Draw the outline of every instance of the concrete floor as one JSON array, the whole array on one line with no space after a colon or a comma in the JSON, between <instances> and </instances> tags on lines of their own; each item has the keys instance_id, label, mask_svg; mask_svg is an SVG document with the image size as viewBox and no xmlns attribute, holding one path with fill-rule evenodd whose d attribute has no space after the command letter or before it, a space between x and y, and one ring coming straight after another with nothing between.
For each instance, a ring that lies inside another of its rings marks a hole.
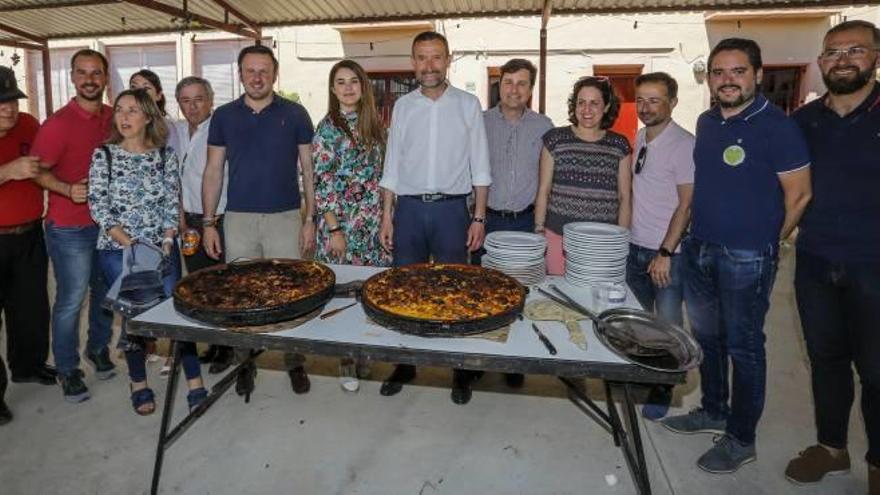
<instances>
[{"instance_id":1,"label":"concrete floor","mask_svg":"<svg viewBox=\"0 0 880 495\"><path fill-rule=\"evenodd\" d=\"M477 385L471 404L459 407L450 402L447 370L427 369L396 398L379 397L379 381L364 380L359 394L344 394L337 384L334 360L311 357L307 367L312 374L312 392L295 397L283 372L261 369L255 394L249 405L231 391L172 447L166 456L161 493L204 494L482 494L629 494L635 491L622 456L607 434L567 401L564 387L549 376L528 377L525 389L511 393L499 375L487 374ZM6 397L17 418L0 430L0 494L139 494L148 492L160 414L144 418L134 415L128 401L127 382L123 375L102 383L84 366L93 399L78 405L63 403L59 387L11 384ZM850 450L854 471L811 487L796 487L785 480L782 473L789 458L814 441L809 375L792 291L793 253L785 250L767 324L769 367L767 405L758 432L758 460L732 475L710 475L696 468L695 459L712 445L712 435L679 436L650 421L641 426L655 494L866 494L864 422L854 407ZM685 411L699 403L698 373L690 375L687 385L677 388L673 412ZM164 398L164 382L153 364L150 377L159 399ZM391 367L377 363L373 380L386 376ZM601 398L597 382L585 385L597 400ZM182 392L178 400L178 418L182 417L185 404ZM262 363L271 368L278 356L268 355ZM617 485L605 483L608 474L616 475Z\"/></svg>"}]
</instances>

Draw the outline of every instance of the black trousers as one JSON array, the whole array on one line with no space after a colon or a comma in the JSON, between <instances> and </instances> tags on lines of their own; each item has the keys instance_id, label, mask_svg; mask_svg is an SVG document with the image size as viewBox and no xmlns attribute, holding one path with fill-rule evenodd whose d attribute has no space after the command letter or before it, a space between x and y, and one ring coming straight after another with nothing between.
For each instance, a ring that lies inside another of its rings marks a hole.
<instances>
[{"instance_id":1,"label":"black trousers","mask_svg":"<svg viewBox=\"0 0 880 495\"><path fill-rule=\"evenodd\" d=\"M15 376L28 376L36 373L39 368L45 365L48 356L50 315L47 289L48 259L42 226L38 225L30 231L16 234L0 234L0 310L3 314L7 336L7 356L11 373Z\"/></svg>"},{"instance_id":2,"label":"black trousers","mask_svg":"<svg viewBox=\"0 0 880 495\"><path fill-rule=\"evenodd\" d=\"M847 444L848 425L854 396L853 364L860 377L862 386L861 405L868 441L867 462L880 468L880 263L838 263L798 250L795 280L796 297L812 370L812 387L815 405L815 417L819 442L834 448L845 448Z\"/></svg>"},{"instance_id":3,"label":"black trousers","mask_svg":"<svg viewBox=\"0 0 880 495\"><path fill-rule=\"evenodd\" d=\"M220 236L221 248L223 251L219 260L215 260L207 256L204 249L204 246L200 243L198 251L194 254L190 256L182 256L186 267L187 274L203 268L224 262L225 256L224 234L222 216L218 218L216 227ZM199 232L200 236L203 236L202 219L204 215L191 213L185 213L185 219L188 227L195 229Z\"/></svg>"}]
</instances>

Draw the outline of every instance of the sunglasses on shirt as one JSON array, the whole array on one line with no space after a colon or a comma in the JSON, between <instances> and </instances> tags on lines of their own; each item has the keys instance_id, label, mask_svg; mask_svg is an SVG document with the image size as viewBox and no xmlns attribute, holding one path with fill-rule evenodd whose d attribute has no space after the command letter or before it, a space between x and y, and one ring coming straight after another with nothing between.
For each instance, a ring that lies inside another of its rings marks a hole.
<instances>
[{"instance_id":1,"label":"sunglasses on shirt","mask_svg":"<svg viewBox=\"0 0 880 495\"><path fill-rule=\"evenodd\" d=\"M644 167L646 160L647 150L647 146L643 146L640 150L638 154L635 166L635 174L639 174Z\"/></svg>"}]
</instances>

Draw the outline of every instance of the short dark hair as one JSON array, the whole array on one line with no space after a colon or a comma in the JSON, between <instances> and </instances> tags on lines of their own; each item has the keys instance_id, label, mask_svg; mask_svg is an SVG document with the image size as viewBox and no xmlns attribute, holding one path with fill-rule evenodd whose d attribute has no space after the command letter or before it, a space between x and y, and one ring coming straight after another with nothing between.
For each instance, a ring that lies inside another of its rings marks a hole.
<instances>
[{"instance_id":1,"label":"short dark hair","mask_svg":"<svg viewBox=\"0 0 880 495\"><path fill-rule=\"evenodd\" d=\"M741 38L727 38L720 41L711 51L708 60L709 71L712 71L712 64L715 57L718 53L725 51L741 51L747 55L750 64L756 72L763 67L760 47L754 40Z\"/></svg>"},{"instance_id":2,"label":"short dark hair","mask_svg":"<svg viewBox=\"0 0 880 495\"><path fill-rule=\"evenodd\" d=\"M605 77L586 76L581 78L575 83L571 94L568 100L568 104L569 122L576 126L578 124L576 111L578 95L581 90L586 87L592 87L597 89L601 93L604 105L608 106L608 110L604 112L600 124L601 129L608 129L612 127L618 116L620 108L620 100L614 92L609 79Z\"/></svg>"},{"instance_id":3,"label":"short dark hair","mask_svg":"<svg viewBox=\"0 0 880 495\"><path fill-rule=\"evenodd\" d=\"M445 48L447 56L450 52L449 45L446 37L441 34L434 31L425 31L418 34L413 40L411 50L412 54L414 54L414 50L417 43L431 41L441 41Z\"/></svg>"},{"instance_id":4,"label":"short dark hair","mask_svg":"<svg viewBox=\"0 0 880 495\"><path fill-rule=\"evenodd\" d=\"M673 99L677 98L678 88L678 84L676 80L666 72L654 72L652 73L648 73L638 76L635 81L635 87L637 88L643 84L648 83L657 83L665 85L667 92L668 99Z\"/></svg>"},{"instance_id":5,"label":"short dark hair","mask_svg":"<svg viewBox=\"0 0 880 495\"><path fill-rule=\"evenodd\" d=\"M500 73L502 79L504 74L511 74L523 70L527 70L529 73L530 86L533 88L536 80L537 68L531 62L525 59L515 58L510 60L500 67Z\"/></svg>"},{"instance_id":6,"label":"short dark hair","mask_svg":"<svg viewBox=\"0 0 880 495\"><path fill-rule=\"evenodd\" d=\"M242 62L246 55L251 54L255 54L269 56L273 63L274 70L277 74L279 65L272 49L264 45L251 45L242 49L238 54L237 63L239 70L241 73Z\"/></svg>"},{"instance_id":7,"label":"short dark hair","mask_svg":"<svg viewBox=\"0 0 880 495\"><path fill-rule=\"evenodd\" d=\"M871 31L874 45L875 48L880 48L880 29L874 24L868 21L860 20L850 20L841 23L828 30L823 40L828 38L829 35L855 29L865 29Z\"/></svg>"},{"instance_id":8,"label":"short dark hair","mask_svg":"<svg viewBox=\"0 0 880 495\"><path fill-rule=\"evenodd\" d=\"M86 48L87 49L81 49L75 52L72 56L70 60L70 66L72 71L75 65L76 59L80 57L92 57L100 59L104 69L105 74L107 74L109 69L108 66L108 62L105 56L101 53L95 50Z\"/></svg>"}]
</instances>

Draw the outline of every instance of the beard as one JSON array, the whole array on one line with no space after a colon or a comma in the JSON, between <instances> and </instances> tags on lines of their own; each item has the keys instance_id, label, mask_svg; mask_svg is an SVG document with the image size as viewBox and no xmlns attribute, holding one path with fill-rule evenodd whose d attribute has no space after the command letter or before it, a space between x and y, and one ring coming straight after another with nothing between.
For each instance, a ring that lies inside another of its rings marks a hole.
<instances>
[{"instance_id":1,"label":"beard","mask_svg":"<svg viewBox=\"0 0 880 495\"><path fill-rule=\"evenodd\" d=\"M96 86L85 86L76 88L76 95L88 101L98 101L103 99L103 88ZM96 91L93 93L88 93L94 90Z\"/></svg>"},{"instance_id":2,"label":"beard","mask_svg":"<svg viewBox=\"0 0 880 495\"><path fill-rule=\"evenodd\" d=\"M753 99L756 91L749 92L745 91L742 87L734 85L726 85L718 88L715 95L717 101L720 106L724 108L736 108ZM720 94L722 90L727 88L735 88L739 90L739 95L734 101L726 101L721 98Z\"/></svg>"},{"instance_id":3,"label":"beard","mask_svg":"<svg viewBox=\"0 0 880 495\"><path fill-rule=\"evenodd\" d=\"M875 69L873 63L869 68L860 72L858 67L854 65L833 68L826 73L822 74L823 80L829 92L833 94L846 95L854 93L869 84L875 77ZM833 74L834 69L848 69L855 70L855 75L850 77L836 78Z\"/></svg>"}]
</instances>

